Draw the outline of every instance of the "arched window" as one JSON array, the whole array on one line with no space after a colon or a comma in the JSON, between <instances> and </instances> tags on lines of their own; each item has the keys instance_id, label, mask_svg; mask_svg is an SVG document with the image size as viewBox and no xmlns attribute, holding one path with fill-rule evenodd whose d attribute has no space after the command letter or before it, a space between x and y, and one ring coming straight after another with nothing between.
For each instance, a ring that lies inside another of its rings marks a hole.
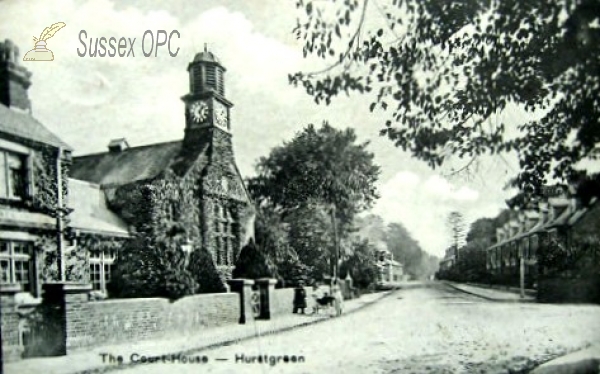
<instances>
[{"instance_id":1,"label":"arched window","mask_svg":"<svg viewBox=\"0 0 600 374\"><path fill-rule=\"evenodd\" d=\"M216 264L219 265L232 265L233 261L233 253L235 238L235 222L231 208L228 207L222 203L215 204L214 224Z\"/></svg>"}]
</instances>

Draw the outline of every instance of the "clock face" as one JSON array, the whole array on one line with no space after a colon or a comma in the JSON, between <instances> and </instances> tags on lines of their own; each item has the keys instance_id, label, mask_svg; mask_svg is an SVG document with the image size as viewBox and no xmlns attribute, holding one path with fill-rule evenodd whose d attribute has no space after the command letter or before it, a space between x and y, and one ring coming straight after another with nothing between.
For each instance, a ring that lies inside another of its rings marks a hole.
<instances>
[{"instance_id":1,"label":"clock face","mask_svg":"<svg viewBox=\"0 0 600 374\"><path fill-rule=\"evenodd\" d=\"M223 106L218 104L215 108L215 115L214 113L215 119L215 124L220 127L227 129L227 109Z\"/></svg>"},{"instance_id":2,"label":"clock face","mask_svg":"<svg viewBox=\"0 0 600 374\"><path fill-rule=\"evenodd\" d=\"M207 118L209 109L207 103L203 101L198 101L200 102L195 102L189 106L189 114L192 120L197 123L201 123L205 121Z\"/></svg>"}]
</instances>

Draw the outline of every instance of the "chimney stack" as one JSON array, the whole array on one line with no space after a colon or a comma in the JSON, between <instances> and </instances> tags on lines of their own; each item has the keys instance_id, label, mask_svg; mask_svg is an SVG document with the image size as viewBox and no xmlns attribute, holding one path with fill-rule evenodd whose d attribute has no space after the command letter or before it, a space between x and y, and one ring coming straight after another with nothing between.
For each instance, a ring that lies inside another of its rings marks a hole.
<instances>
[{"instance_id":1,"label":"chimney stack","mask_svg":"<svg viewBox=\"0 0 600 374\"><path fill-rule=\"evenodd\" d=\"M31 73L19 63L21 58L18 47L11 41L7 39L3 42L0 42L0 103L10 108L17 108L31 113L31 103L29 99L27 90L31 84Z\"/></svg>"}]
</instances>

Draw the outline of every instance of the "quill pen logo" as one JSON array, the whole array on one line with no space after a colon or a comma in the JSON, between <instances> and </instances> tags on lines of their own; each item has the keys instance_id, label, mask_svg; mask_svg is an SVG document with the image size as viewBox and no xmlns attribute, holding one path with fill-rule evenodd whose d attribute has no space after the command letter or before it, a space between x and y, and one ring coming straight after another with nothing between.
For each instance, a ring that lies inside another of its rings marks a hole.
<instances>
[{"instance_id":1,"label":"quill pen logo","mask_svg":"<svg viewBox=\"0 0 600 374\"><path fill-rule=\"evenodd\" d=\"M63 22L57 22L46 28L41 33L39 38L34 36L33 39L35 43L35 48L27 52L24 57L22 61L54 61L54 56L52 51L46 48L46 41L53 36L59 30L67 25Z\"/></svg>"}]
</instances>

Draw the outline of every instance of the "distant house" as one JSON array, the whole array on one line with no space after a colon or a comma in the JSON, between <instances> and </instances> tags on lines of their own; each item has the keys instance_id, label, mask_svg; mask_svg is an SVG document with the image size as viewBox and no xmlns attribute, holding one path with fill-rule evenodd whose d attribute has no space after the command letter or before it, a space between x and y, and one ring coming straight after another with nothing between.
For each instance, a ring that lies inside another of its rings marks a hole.
<instances>
[{"instance_id":1,"label":"distant house","mask_svg":"<svg viewBox=\"0 0 600 374\"><path fill-rule=\"evenodd\" d=\"M452 246L446 249L445 254L443 258L440 262L439 269L442 271L450 270L454 265L456 262L456 246Z\"/></svg>"},{"instance_id":2,"label":"distant house","mask_svg":"<svg viewBox=\"0 0 600 374\"><path fill-rule=\"evenodd\" d=\"M379 270L379 276L378 283L388 283L399 282L404 280L404 275L403 268L402 264L398 262L393 259L393 254L386 248L380 246L376 253L376 265Z\"/></svg>"},{"instance_id":3,"label":"distant house","mask_svg":"<svg viewBox=\"0 0 600 374\"><path fill-rule=\"evenodd\" d=\"M540 275L553 270L540 265L538 261L541 251L547 251L551 248L555 248L564 253L570 252L583 242L595 238L596 246L600 243L600 219L600 205L595 197L585 204L581 200L577 199L567 187L553 186L544 189L543 199L530 204L528 208L516 211L512 218L496 231L496 243L487 250L487 258L486 265L488 272L498 279L503 279L505 283L519 284L520 258L524 259L525 282L527 286L534 287ZM511 207L519 196L508 202Z\"/></svg>"}]
</instances>

